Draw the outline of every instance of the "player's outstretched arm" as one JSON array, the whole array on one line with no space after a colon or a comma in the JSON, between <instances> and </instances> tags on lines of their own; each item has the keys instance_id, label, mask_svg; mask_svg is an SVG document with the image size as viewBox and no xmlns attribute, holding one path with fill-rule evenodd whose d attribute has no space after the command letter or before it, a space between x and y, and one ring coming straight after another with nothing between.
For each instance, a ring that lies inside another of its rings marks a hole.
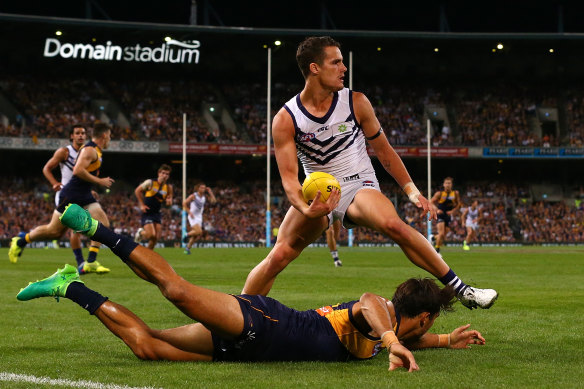
<instances>
[{"instance_id":1,"label":"player's outstretched arm","mask_svg":"<svg viewBox=\"0 0 584 389\"><path fill-rule=\"evenodd\" d=\"M467 324L457 328L449 334L442 334L426 333L416 339L409 340L405 343L410 349L439 348L448 348L455 349L470 348L470 345L485 345L485 339L479 331L473 330L468 330L471 325Z\"/></svg>"}]
</instances>

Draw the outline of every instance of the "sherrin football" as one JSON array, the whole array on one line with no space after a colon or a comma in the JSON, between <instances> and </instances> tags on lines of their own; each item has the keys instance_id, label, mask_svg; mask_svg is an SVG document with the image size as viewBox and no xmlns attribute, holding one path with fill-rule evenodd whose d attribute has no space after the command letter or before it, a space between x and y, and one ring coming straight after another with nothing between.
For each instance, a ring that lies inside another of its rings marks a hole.
<instances>
[{"instance_id":1,"label":"sherrin football","mask_svg":"<svg viewBox=\"0 0 584 389\"><path fill-rule=\"evenodd\" d=\"M337 188L340 193L341 189L340 185L336 178L330 174L322 172L313 172L307 176L302 185L302 191L305 201L310 204L315 197L318 191L320 190L321 194L320 198L322 202L326 201L331 193L333 188Z\"/></svg>"}]
</instances>

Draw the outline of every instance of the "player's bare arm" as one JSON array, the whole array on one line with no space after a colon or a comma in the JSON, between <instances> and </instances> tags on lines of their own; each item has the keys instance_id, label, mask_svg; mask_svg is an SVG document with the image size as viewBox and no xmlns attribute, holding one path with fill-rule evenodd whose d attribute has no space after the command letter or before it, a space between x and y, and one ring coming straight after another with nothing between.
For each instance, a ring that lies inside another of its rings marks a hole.
<instances>
[{"instance_id":1,"label":"player's bare arm","mask_svg":"<svg viewBox=\"0 0 584 389\"><path fill-rule=\"evenodd\" d=\"M211 204L215 204L217 200L211 188L210 187L206 187L206 190L209 196L209 200Z\"/></svg>"},{"instance_id":2,"label":"player's bare arm","mask_svg":"<svg viewBox=\"0 0 584 389\"><path fill-rule=\"evenodd\" d=\"M404 191L412 203L422 210L422 215L426 215L429 211L431 219L436 219L436 213L434 208L415 186L403 162L397 153L390 144L387 138L381 129L381 126L376 116L373 108L370 102L364 94L357 92L353 92L353 101L356 119L361 125L363 132L369 143L373 148L376 155L386 171L392 176Z\"/></svg>"},{"instance_id":3,"label":"player's bare arm","mask_svg":"<svg viewBox=\"0 0 584 389\"><path fill-rule=\"evenodd\" d=\"M464 229L466 222L466 217L468 213L469 209L469 207L468 207L462 212L461 219L461 224Z\"/></svg>"},{"instance_id":4,"label":"player's bare arm","mask_svg":"<svg viewBox=\"0 0 584 389\"><path fill-rule=\"evenodd\" d=\"M146 212L149 208L144 202L144 192L145 192L151 189L152 185L152 180L148 179L136 187L134 192L138 200L140 209L143 211L141 212Z\"/></svg>"},{"instance_id":5,"label":"player's bare arm","mask_svg":"<svg viewBox=\"0 0 584 389\"><path fill-rule=\"evenodd\" d=\"M89 173L88 168L93 162L97 160L97 151L92 147L86 147L81 150L76 163L73 170L73 175L74 175L83 180L91 183L110 188L114 181L112 178L108 177L103 178L97 177Z\"/></svg>"},{"instance_id":6,"label":"player's bare arm","mask_svg":"<svg viewBox=\"0 0 584 389\"><path fill-rule=\"evenodd\" d=\"M354 305L353 310L354 318L359 322L363 318L368 326L376 335L381 337L383 346L387 348L390 358L390 370L403 366L410 372L416 370L420 370L412 353L404 346L398 340L393 330L393 325L390 313L387 306L388 302L385 298L371 293L366 293L361 296L359 303ZM394 361L391 360L393 354Z\"/></svg>"},{"instance_id":7,"label":"player's bare arm","mask_svg":"<svg viewBox=\"0 0 584 389\"><path fill-rule=\"evenodd\" d=\"M404 343L408 348L412 350L428 348L446 348L457 349L470 348L471 345L485 345L485 339L479 331L475 330L469 330L470 324L465 325L457 328L448 334L436 334L428 332L417 338L407 340Z\"/></svg>"},{"instance_id":8,"label":"player's bare arm","mask_svg":"<svg viewBox=\"0 0 584 389\"><path fill-rule=\"evenodd\" d=\"M190 217L193 217L192 213L190 211L190 203L194 200L194 196L195 195L191 194L184 200L182 204L183 210L187 212Z\"/></svg>"},{"instance_id":9,"label":"player's bare arm","mask_svg":"<svg viewBox=\"0 0 584 389\"><path fill-rule=\"evenodd\" d=\"M317 193L315 200L309 206L304 200L301 186L298 180L298 165L294 135L294 127L291 116L282 108L274 118L272 132L277 163L284 189L288 199L293 207L309 218L317 218L328 214L336 207L340 198L340 193L334 189L326 202L320 201L320 194Z\"/></svg>"},{"instance_id":10,"label":"player's bare arm","mask_svg":"<svg viewBox=\"0 0 584 389\"><path fill-rule=\"evenodd\" d=\"M57 181L52 172L56 168L58 167L59 163L66 161L69 155L68 150L65 146L56 150L52 157L47 161L42 170L45 177L50 183L52 187L53 191L57 192L62 188L62 184L58 181Z\"/></svg>"},{"instance_id":11,"label":"player's bare arm","mask_svg":"<svg viewBox=\"0 0 584 389\"><path fill-rule=\"evenodd\" d=\"M172 185L168 184L168 193L165 201L167 206L171 206L173 203L174 190Z\"/></svg>"},{"instance_id":12,"label":"player's bare arm","mask_svg":"<svg viewBox=\"0 0 584 389\"><path fill-rule=\"evenodd\" d=\"M455 205L453 209L448 213L451 215L452 215L456 212L462 207L462 203L460 199L460 195L458 190L456 190L454 191L455 195Z\"/></svg>"}]
</instances>

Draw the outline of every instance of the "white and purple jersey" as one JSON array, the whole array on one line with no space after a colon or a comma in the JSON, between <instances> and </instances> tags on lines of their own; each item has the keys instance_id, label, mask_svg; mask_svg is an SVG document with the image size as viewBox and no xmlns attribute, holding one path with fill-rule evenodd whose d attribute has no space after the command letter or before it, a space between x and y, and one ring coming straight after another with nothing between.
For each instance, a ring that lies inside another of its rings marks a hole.
<instances>
[{"instance_id":1,"label":"white and purple jersey","mask_svg":"<svg viewBox=\"0 0 584 389\"><path fill-rule=\"evenodd\" d=\"M323 117L315 117L302 105L299 94L288 101L284 107L291 116L295 127L295 139L298 157L302 164L306 175L316 171L326 172L336 177L341 184L345 180L349 181L364 175L375 174L370 158L367 153L365 137L361 128L355 117L353 106L353 92L347 88L334 93L330 109Z\"/></svg>"}]
</instances>

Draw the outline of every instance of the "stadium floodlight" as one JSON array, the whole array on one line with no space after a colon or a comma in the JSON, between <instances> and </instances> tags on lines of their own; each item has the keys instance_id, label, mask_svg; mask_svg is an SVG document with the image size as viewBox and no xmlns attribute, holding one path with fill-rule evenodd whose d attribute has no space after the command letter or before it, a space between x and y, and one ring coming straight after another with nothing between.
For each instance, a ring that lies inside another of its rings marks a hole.
<instances>
[{"instance_id":1,"label":"stadium floodlight","mask_svg":"<svg viewBox=\"0 0 584 389\"><path fill-rule=\"evenodd\" d=\"M439 52L439 48L435 47L437 48L434 48L434 52Z\"/></svg>"},{"instance_id":2,"label":"stadium floodlight","mask_svg":"<svg viewBox=\"0 0 584 389\"><path fill-rule=\"evenodd\" d=\"M554 49L552 48L550 49L549 50L550 53L554 53Z\"/></svg>"},{"instance_id":3,"label":"stadium floodlight","mask_svg":"<svg viewBox=\"0 0 584 389\"><path fill-rule=\"evenodd\" d=\"M167 42L168 42L172 40L173 39L169 36L167 36L163 39Z\"/></svg>"},{"instance_id":4,"label":"stadium floodlight","mask_svg":"<svg viewBox=\"0 0 584 389\"><path fill-rule=\"evenodd\" d=\"M498 43L497 45L497 49L500 50L502 50L504 47L502 43Z\"/></svg>"},{"instance_id":5,"label":"stadium floodlight","mask_svg":"<svg viewBox=\"0 0 584 389\"><path fill-rule=\"evenodd\" d=\"M60 36L63 34L62 31L58 30L55 32L55 35Z\"/></svg>"},{"instance_id":6,"label":"stadium floodlight","mask_svg":"<svg viewBox=\"0 0 584 389\"><path fill-rule=\"evenodd\" d=\"M279 46L283 43L279 40L276 40L274 43L275 46Z\"/></svg>"}]
</instances>

